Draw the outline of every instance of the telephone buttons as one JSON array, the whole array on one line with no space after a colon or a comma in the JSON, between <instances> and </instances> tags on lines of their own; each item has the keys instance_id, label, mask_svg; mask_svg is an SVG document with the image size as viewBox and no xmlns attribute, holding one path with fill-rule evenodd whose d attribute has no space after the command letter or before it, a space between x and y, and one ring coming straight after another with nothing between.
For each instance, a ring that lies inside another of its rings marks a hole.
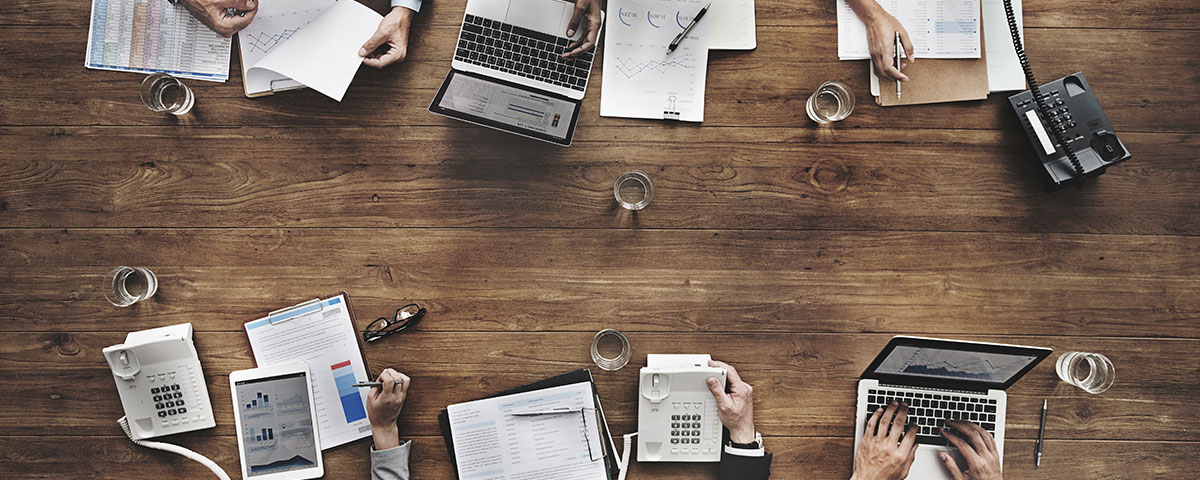
<instances>
[{"instance_id":1,"label":"telephone buttons","mask_svg":"<svg viewBox=\"0 0 1200 480\"><path fill-rule=\"evenodd\" d=\"M159 417L165 417L167 416L167 412L161 410L157 412Z\"/></svg>"},{"instance_id":2,"label":"telephone buttons","mask_svg":"<svg viewBox=\"0 0 1200 480\"><path fill-rule=\"evenodd\" d=\"M671 450L671 454L679 454L679 448L672 448Z\"/></svg>"}]
</instances>

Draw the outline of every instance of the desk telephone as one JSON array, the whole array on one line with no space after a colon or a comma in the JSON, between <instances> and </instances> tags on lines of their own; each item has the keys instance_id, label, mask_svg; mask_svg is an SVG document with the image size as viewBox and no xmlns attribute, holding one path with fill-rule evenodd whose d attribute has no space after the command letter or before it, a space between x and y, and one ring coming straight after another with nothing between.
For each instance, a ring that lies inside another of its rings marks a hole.
<instances>
[{"instance_id":1,"label":"desk telephone","mask_svg":"<svg viewBox=\"0 0 1200 480\"><path fill-rule=\"evenodd\" d=\"M1040 86L1035 79L1023 48L1010 0L1003 1L1015 49L1030 89L1009 97L1009 102L1031 142L1046 174L1046 187L1049 192L1070 184L1081 187L1084 180L1104 173L1107 167L1130 159L1131 155L1117 137L1114 130L1083 74L1079 72Z\"/></svg>"},{"instance_id":2,"label":"desk telephone","mask_svg":"<svg viewBox=\"0 0 1200 480\"><path fill-rule=\"evenodd\" d=\"M722 447L722 425L719 419L716 402L707 385L707 378L717 378L723 387L726 383L726 370L707 366L710 355L647 355L647 366L640 370L637 461L642 462L720 462Z\"/></svg>"},{"instance_id":3,"label":"desk telephone","mask_svg":"<svg viewBox=\"0 0 1200 480\"><path fill-rule=\"evenodd\" d=\"M228 475L214 462L188 449L171 444L144 441L149 438L214 427L215 422L205 381L193 340L193 326L188 323L128 333L124 343L102 349L117 387L125 414L118 422L130 440L144 447L167 451L181 455L205 465L222 480L229 480Z\"/></svg>"}]
</instances>

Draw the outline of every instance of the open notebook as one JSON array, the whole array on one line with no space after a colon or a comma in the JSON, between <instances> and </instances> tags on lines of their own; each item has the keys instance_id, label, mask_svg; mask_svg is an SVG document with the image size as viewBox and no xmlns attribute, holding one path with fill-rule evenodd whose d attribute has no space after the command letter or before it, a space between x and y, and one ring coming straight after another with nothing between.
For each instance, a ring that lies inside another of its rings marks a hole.
<instances>
[{"instance_id":1,"label":"open notebook","mask_svg":"<svg viewBox=\"0 0 1200 480\"><path fill-rule=\"evenodd\" d=\"M377 29L382 16L354 0L290 0L261 2L260 10L251 24L238 34L245 94L252 98L307 86L338 101L342 99L362 61L358 51Z\"/></svg>"}]
</instances>

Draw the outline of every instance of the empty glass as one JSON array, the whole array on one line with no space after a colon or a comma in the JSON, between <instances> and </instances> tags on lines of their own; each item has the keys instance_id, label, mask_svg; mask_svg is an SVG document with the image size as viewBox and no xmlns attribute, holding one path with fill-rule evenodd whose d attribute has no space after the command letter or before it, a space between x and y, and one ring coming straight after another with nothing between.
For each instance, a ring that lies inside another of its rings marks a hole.
<instances>
[{"instance_id":1,"label":"empty glass","mask_svg":"<svg viewBox=\"0 0 1200 480\"><path fill-rule=\"evenodd\" d=\"M633 170L621 174L616 181L614 187L614 194L617 201L624 208L635 211L645 208L653 199L654 188L650 178L643 172L639 170Z\"/></svg>"},{"instance_id":2,"label":"empty glass","mask_svg":"<svg viewBox=\"0 0 1200 480\"><path fill-rule=\"evenodd\" d=\"M1113 383L1115 379L1115 372L1112 362L1105 356L1097 353L1075 352L1065 352L1058 358L1056 366L1057 374L1063 381L1076 386L1091 394L1098 394L1107 390Z\"/></svg>"},{"instance_id":3,"label":"empty glass","mask_svg":"<svg viewBox=\"0 0 1200 480\"><path fill-rule=\"evenodd\" d=\"M605 329L595 335L591 349L591 356L596 365L605 370L610 371L618 370L626 365L631 358L632 353L629 341L621 332L613 329Z\"/></svg>"},{"instance_id":4,"label":"empty glass","mask_svg":"<svg viewBox=\"0 0 1200 480\"><path fill-rule=\"evenodd\" d=\"M807 115L814 121L821 124L827 124L845 119L852 113L855 103L854 95L845 83L834 81L830 81L822 84L808 99L806 103Z\"/></svg>"},{"instance_id":5,"label":"empty glass","mask_svg":"<svg viewBox=\"0 0 1200 480\"><path fill-rule=\"evenodd\" d=\"M142 84L140 94L143 103L152 111L170 113L176 115L184 115L190 112L194 104L194 96L191 90L175 77L164 73L154 73L145 78Z\"/></svg>"},{"instance_id":6,"label":"empty glass","mask_svg":"<svg viewBox=\"0 0 1200 480\"><path fill-rule=\"evenodd\" d=\"M155 275L147 268L120 266L113 269L107 274L104 282L105 294L106 299L113 305L119 307L126 307L153 296L157 290L158 281Z\"/></svg>"}]
</instances>

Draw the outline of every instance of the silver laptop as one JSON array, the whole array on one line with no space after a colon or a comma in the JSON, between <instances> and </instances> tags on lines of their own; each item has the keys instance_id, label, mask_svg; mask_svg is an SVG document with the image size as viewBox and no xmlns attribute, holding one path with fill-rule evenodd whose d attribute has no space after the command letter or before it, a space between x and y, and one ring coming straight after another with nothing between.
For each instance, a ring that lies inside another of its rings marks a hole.
<instances>
[{"instance_id":1,"label":"silver laptop","mask_svg":"<svg viewBox=\"0 0 1200 480\"><path fill-rule=\"evenodd\" d=\"M858 385L855 445L855 452L861 443L868 418L877 408L886 407L892 400L909 404L909 422L918 424L918 450L908 478L952 478L937 455L946 450L954 455L961 467L965 469L965 461L938 431L947 418L967 420L978 424L993 435L999 454L1003 459L1007 389L1049 355L1052 350L1047 348L925 338L898 336L893 338L862 375Z\"/></svg>"},{"instance_id":2,"label":"silver laptop","mask_svg":"<svg viewBox=\"0 0 1200 480\"><path fill-rule=\"evenodd\" d=\"M594 58L594 49L574 58L564 60L560 56L577 40L586 34L586 23L570 38L564 36L574 11L574 3L560 0L468 0L462 26L453 58L451 70L428 109L433 113L564 146L570 145Z\"/></svg>"}]
</instances>

